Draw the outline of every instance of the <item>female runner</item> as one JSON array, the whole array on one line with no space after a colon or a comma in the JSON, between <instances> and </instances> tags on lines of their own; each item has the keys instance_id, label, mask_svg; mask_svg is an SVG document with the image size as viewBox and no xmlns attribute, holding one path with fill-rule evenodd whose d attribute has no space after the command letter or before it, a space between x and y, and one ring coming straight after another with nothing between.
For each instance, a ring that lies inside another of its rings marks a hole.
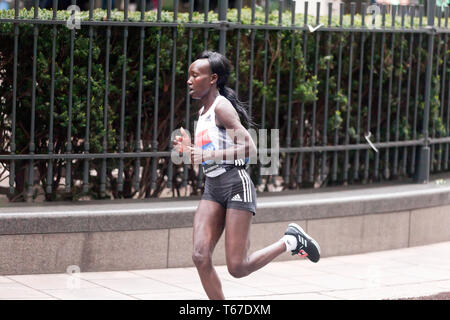
<instances>
[{"instance_id":1,"label":"female runner","mask_svg":"<svg viewBox=\"0 0 450 320\"><path fill-rule=\"evenodd\" d=\"M290 251L316 262L320 259L320 246L296 224L290 223L284 236L278 241L249 255L249 236L252 219L256 212L256 192L253 182L245 170L250 154L256 154L256 147L246 127L252 124L244 105L238 98L233 90L226 86L231 68L229 61L222 55L216 52L203 51L189 67L189 76L187 81L190 91L190 96L201 101L201 107L195 133L194 146L189 136L181 127L182 136L177 136L173 142L175 150L179 152L189 152L192 164L200 164L206 176L204 191L194 217L193 228L193 250L192 259L198 271L204 289L209 299L224 299L220 280L212 264L213 251L220 237L225 229L225 244L227 268L231 275L237 278L246 276L262 267L284 252Z\"/></svg>"}]
</instances>

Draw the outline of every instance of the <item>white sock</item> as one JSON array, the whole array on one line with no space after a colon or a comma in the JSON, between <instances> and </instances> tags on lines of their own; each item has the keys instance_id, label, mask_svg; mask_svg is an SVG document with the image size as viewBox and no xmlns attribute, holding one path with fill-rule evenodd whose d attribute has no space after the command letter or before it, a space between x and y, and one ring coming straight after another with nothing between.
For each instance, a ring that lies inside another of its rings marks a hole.
<instances>
[{"instance_id":1,"label":"white sock","mask_svg":"<svg viewBox=\"0 0 450 320\"><path fill-rule=\"evenodd\" d=\"M279 240L284 242L286 246L286 252L288 252L294 250L297 246L297 240L295 236L291 235L285 235Z\"/></svg>"}]
</instances>

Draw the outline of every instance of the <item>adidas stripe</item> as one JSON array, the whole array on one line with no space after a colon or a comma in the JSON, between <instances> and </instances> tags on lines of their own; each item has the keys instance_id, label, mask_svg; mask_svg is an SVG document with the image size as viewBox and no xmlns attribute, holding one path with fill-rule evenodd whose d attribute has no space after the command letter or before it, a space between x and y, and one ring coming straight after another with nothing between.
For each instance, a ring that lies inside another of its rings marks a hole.
<instances>
[{"instance_id":1,"label":"adidas stripe","mask_svg":"<svg viewBox=\"0 0 450 320\"><path fill-rule=\"evenodd\" d=\"M243 184L243 188L244 192L243 191L244 197L244 202L252 202L252 196L251 187L250 189L251 183L250 178L245 170L238 170L238 172Z\"/></svg>"},{"instance_id":2,"label":"adidas stripe","mask_svg":"<svg viewBox=\"0 0 450 320\"><path fill-rule=\"evenodd\" d=\"M244 177L243 176L242 172L241 171L243 170L238 170L238 173L241 179L243 186L243 190L244 202L248 202L247 199L247 190L246 181Z\"/></svg>"},{"instance_id":3,"label":"adidas stripe","mask_svg":"<svg viewBox=\"0 0 450 320\"><path fill-rule=\"evenodd\" d=\"M307 246L307 240L299 235L298 237L301 244L305 246L306 248Z\"/></svg>"},{"instance_id":4,"label":"adidas stripe","mask_svg":"<svg viewBox=\"0 0 450 320\"><path fill-rule=\"evenodd\" d=\"M253 201L252 198L251 182L250 177L249 177L247 172L244 169L243 172L247 180L248 184L248 190L249 202L252 202Z\"/></svg>"}]
</instances>

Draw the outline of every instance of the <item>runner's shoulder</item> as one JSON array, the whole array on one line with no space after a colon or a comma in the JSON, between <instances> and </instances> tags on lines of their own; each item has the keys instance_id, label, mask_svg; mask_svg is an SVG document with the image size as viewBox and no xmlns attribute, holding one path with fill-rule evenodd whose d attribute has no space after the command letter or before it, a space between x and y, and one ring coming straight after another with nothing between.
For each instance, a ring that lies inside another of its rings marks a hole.
<instances>
[{"instance_id":1,"label":"runner's shoulder","mask_svg":"<svg viewBox=\"0 0 450 320\"><path fill-rule=\"evenodd\" d=\"M237 116L237 113L235 109L230 100L229 100L225 97L218 101L216 106L215 108L215 112L221 114L236 114Z\"/></svg>"}]
</instances>

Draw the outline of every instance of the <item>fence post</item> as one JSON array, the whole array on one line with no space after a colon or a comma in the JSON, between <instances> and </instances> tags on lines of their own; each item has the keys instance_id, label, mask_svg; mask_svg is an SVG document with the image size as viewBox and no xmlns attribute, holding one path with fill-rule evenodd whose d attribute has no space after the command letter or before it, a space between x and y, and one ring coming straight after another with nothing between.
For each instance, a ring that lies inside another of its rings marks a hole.
<instances>
[{"instance_id":1,"label":"fence post","mask_svg":"<svg viewBox=\"0 0 450 320\"><path fill-rule=\"evenodd\" d=\"M226 24L227 16L228 4L228 0L221 0L217 2L219 3L218 12L218 16L220 25L219 46L219 52L223 55L225 55L226 49Z\"/></svg>"},{"instance_id":2,"label":"fence post","mask_svg":"<svg viewBox=\"0 0 450 320\"><path fill-rule=\"evenodd\" d=\"M428 51L426 68L424 109L422 130L424 142L419 151L417 165L416 167L414 180L418 183L428 183L430 174L430 155L429 126L430 104L430 98L432 77L433 59L433 55L434 39L436 31L434 27L434 23L436 0L427 0L427 28L429 29L428 36Z\"/></svg>"}]
</instances>

